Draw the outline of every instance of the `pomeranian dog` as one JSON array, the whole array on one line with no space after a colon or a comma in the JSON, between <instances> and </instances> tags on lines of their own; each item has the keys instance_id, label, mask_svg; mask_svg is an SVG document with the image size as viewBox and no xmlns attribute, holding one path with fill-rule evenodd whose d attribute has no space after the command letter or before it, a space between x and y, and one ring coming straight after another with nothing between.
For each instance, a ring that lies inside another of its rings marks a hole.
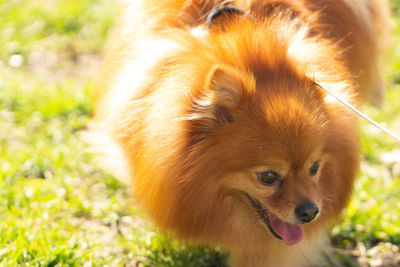
<instances>
[{"instance_id":1,"label":"pomeranian dog","mask_svg":"<svg viewBox=\"0 0 400 267\"><path fill-rule=\"evenodd\" d=\"M306 266L319 263L328 246L326 235L328 227L339 218L351 195L359 164L359 146L356 117L349 109L329 96L319 85L328 88L354 104L366 99L378 105L382 97L382 84L379 72L379 56L390 10L384 0L133 0L123 2L119 19L108 47L99 89L96 94L95 127L106 132L122 149L133 183L134 196L162 231L173 232L178 239L223 247L230 253L229 265L234 266Z\"/></svg>"}]
</instances>

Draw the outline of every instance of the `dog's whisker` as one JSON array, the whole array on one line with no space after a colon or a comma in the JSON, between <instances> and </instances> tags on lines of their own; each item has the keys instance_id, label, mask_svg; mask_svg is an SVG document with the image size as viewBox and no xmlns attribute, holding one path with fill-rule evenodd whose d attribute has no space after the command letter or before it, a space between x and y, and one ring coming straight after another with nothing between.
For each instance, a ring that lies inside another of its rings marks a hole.
<instances>
[{"instance_id":1,"label":"dog's whisker","mask_svg":"<svg viewBox=\"0 0 400 267\"><path fill-rule=\"evenodd\" d=\"M327 210L323 209L320 210L321 214L326 215L330 215L330 214Z\"/></svg>"},{"instance_id":2,"label":"dog's whisker","mask_svg":"<svg viewBox=\"0 0 400 267\"><path fill-rule=\"evenodd\" d=\"M332 194L330 195L326 195L322 197L322 200L325 201L333 203L334 203L338 202L330 197L330 196L334 196Z\"/></svg>"}]
</instances>

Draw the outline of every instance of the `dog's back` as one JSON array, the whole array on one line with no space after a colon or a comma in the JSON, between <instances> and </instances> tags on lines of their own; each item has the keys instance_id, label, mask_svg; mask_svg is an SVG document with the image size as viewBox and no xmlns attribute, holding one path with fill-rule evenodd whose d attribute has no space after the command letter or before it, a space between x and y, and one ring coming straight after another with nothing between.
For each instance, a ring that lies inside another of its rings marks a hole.
<instances>
[{"instance_id":1,"label":"dog's back","mask_svg":"<svg viewBox=\"0 0 400 267\"><path fill-rule=\"evenodd\" d=\"M263 20L269 16L273 16L283 10L309 23L310 33L329 39L341 47L339 57L346 61L348 66L352 73L351 79L358 83L358 94L361 100L367 100L373 104L379 106L383 97L383 85L380 73L381 65L379 56L387 45L391 25L389 8L386 0L238 0L234 1L218 0L161 0L157 1L147 0L122 1L121 8L121 15L117 23L114 35L106 50L107 52L101 85L95 95L99 104L101 96L111 87L107 86L119 71L128 54L135 53L141 53L140 48L133 45L134 41L156 36L163 37L167 32L180 31L186 31L203 28L207 17L213 8L227 4L236 6L248 12L257 19Z\"/></svg>"}]
</instances>

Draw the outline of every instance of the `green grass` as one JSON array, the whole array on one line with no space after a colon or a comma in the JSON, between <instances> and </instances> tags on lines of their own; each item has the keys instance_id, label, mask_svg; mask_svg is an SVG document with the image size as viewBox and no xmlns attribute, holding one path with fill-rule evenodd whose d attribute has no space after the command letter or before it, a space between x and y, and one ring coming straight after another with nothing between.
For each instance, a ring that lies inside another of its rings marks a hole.
<instances>
[{"instance_id":1,"label":"green grass","mask_svg":"<svg viewBox=\"0 0 400 267\"><path fill-rule=\"evenodd\" d=\"M99 55L115 13L113 0L82 0L78 1L62 0L0 0L0 87L0 266L182 266L225 266L225 255L219 250L180 244L167 237L160 236L130 199L130 190L113 177L103 172L88 147L80 138L80 132L85 129L92 113L93 104L91 98L95 76L88 78L91 74L88 66L98 66ZM383 159L383 154L399 149L399 144L366 123L362 123L363 164L354 197L342 222L332 230L332 241L336 247L354 250L365 247L370 258L375 255L377 243L379 252L385 253L388 247L381 242L386 242L396 246L400 245L400 159L393 163ZM387 71L388 89L384 110L365 107L366 112L379 121L383 121L392 129L400 133L400 118L397 113L400 108L400 44L395 49ZM336 256L349 265L356 265L354 258L339 254ZM397 20L396 36L400 36L400 24Z\"/></svg>"}]
</instances>

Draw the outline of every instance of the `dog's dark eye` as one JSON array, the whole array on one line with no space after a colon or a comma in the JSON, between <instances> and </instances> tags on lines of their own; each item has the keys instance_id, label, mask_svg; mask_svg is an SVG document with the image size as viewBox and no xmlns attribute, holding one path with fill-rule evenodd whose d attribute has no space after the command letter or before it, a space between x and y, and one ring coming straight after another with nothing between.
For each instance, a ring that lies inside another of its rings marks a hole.
<instances>
[{"instance_id":1,"label":"dog's dark eye","mask_svg":"<svg viewBox=\"0 0 400 267\"><path fill-rule=\"evenodd\" d=\"M313 175L317 174L317 173L319 169L319 161L317 161L313 163L309 171L311 175Z\"/></svg>"},{"instance_id":2,"label":"dog's dark eye","mask_svg":"<svg viewBox=\"0 0 400 267\"><path fill-rule=\"evenodd\" d=\"M270 186L277 182L280 177L280 175L275 172L271 171L269 171L265 172L257 173L258 178L261 183L265 185Z\"/></svg>"}]
</instances>

